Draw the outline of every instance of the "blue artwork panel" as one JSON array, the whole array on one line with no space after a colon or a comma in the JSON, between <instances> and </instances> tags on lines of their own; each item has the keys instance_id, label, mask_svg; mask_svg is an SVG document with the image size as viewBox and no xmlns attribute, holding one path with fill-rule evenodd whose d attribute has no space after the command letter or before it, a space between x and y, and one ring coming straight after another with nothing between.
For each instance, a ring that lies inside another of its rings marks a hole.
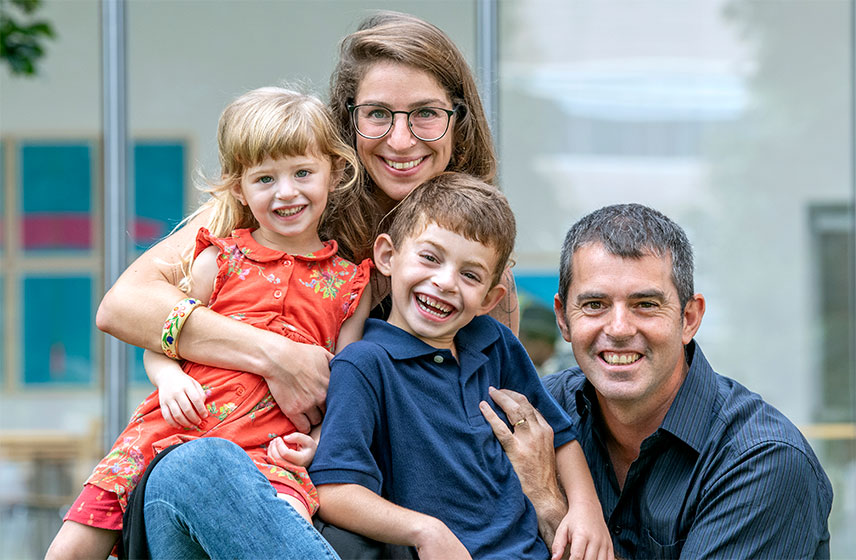
<instances>
[{"instance_id":1,"label":"blue artwork panel","mask_svg":"<svg viewBox=\"0 0 856 560\"><path fill-rule=\"evenodd\" d=\"M6 367L6 349L7 339L5 329L5 314L8 313L5 298L5 277L0 274L0 372L4 372L8 371Z\"/></svg>"},{"instance_id":2,"label":"blue artwork panel","mask_svg":"<svg viewBox=\"0 0 856 560\"><path fill-rule=\"evenodd\" d=\"M132 368L131 382L135 384L148 384L150 383L144 369L143 356L144 349L137 347L131 346L131 370Z\"/></svg>"},{"instance_id":3,"label":"blue artwork panel","mask_svg":"<svg viewBox=\"0 0 856 560\"><path fill-rule=\"evenodd\" d=\"M23 143L20 147L20 194L23 249L27 251L54 250L89 250L92 246L92 189L91 148L88 143Z\"/></svg>"},{"instance_id":4,"label":"blue artwork panel","mask_svg":"<svg viewBox=\"0 0 856 560\"><path fill-rule=\"evenodd\" d=\"M554 296L558 290L558 274L536 273L528 273L515 271L515 279L518 291L527 294L539 302L544 304L551 309L553 309Z\"/></svg>"},{"instance_id":5,"label":"blue artwork panel","mask_svg":"<svg viewBox=\"0 0 856 560\"><path fill-rule=\"evenodd\" d=\"M182 219L184 211L185 149L183 143L151 142L137 142L134 148L135 210L134 233L136 248L142 250L147 248L169 233Z\"/></svg>"},{"instance_id":6,"label":"blue artwork panel","mask_svg":"<svg viewBox=\"0 0 856 560\"><path fill-rule=\"evenodd\" d=\"M23 316L23 382L28 385L60 384L89 385L93 382L92 341L93 324L92 297L92 279L88 276L44 277L29 276L23 279L23 307L26 311Z\"/></svg>"},{"instance_id":7,"label":"blue artwork panel","mask_svg":"<svg viewBox=\"0 0 856 560\"><path fill-rule=\"evenodd\" d=\"M5 142L0 142L0 256L2 256L5 250L5 199L6 195L5 184Z\"/></svg>"}]
</instances>

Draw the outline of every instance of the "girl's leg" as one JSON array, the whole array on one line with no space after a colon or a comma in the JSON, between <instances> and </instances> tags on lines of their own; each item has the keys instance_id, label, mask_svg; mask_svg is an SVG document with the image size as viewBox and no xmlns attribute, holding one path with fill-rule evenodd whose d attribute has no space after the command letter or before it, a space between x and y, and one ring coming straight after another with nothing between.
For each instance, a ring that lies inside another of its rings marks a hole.
<instances>
[{"instance_id":1,"label":"girl's leg","mask_svg":"<svg viewBox=\"0 0 856 560\"><path fill-rule=\"evenodd\" d=\"M214 559L223 558L338 559L337 555L312 526L287 501L277 498L275 490L243 450L231 442L215 438L201 438L181 445L162 459L151 472L146 486L144 516L151 558L198 558L206 555Z\"/></svg>"},{"instance_id":2,"label":"girl's leg","mask_svg":"<svg viewBox=\"0 0 856 560\"><path fill-rule=\"evenodd\" d=\"M85 558L108 558L116 542L120 535L119 531L110 530L87 526L73 521L65 521L50 546L45 556L46 560L74 559Z\"/></svg>"},{"instance_id":3,"label":"girl's leg","mask_svg":"<svg viewBox=\"0 0 856 560\"><path fill-rule=\"evenodd\" d=\"M311 517L303 502L293 496L287 494L281 493L277 493L277 498L284 500L292 506L308 523L312 523Z\"/></svg>"}]
</instances>

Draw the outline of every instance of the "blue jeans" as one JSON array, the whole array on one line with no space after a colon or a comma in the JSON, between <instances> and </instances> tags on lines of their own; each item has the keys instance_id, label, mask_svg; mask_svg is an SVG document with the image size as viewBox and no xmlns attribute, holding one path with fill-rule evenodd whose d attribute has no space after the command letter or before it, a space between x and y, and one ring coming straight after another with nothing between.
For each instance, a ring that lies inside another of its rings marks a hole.
<instances>
[{"instance_id":1,"label":"blue jeans","mask_svg":"<svg viewBox=\"0 0 856 560\"><path fill-rule=\"evenodd\" d=\"M285 501L276 497L276 491L243 450L232 442L216 438L201 438L181 445L161 460L151 473L146 487L144 513L146 530L151 557L155 559L239 558L316 559L340 559L316 530Z\"/></svg>"}]
</instances>

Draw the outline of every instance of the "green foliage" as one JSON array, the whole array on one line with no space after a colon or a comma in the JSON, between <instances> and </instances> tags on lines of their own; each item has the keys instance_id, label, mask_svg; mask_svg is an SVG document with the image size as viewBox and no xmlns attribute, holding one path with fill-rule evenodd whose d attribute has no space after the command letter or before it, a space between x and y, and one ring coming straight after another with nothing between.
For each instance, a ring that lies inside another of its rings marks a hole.
<instances>
[{"instance_id":1,"label":"green foliage","mask_svg":"<svg viewBox=\"0 0 856 560\"><path fill-rule=\"evenodd\" d=\"M34 14L41 5L41 0L0 0L0 61L8 63L12 74L31 76L36 73L36 63L44 54L44 41L55 37L52 26L46 20L34 20Z\"/></svg>"}]
</instances>

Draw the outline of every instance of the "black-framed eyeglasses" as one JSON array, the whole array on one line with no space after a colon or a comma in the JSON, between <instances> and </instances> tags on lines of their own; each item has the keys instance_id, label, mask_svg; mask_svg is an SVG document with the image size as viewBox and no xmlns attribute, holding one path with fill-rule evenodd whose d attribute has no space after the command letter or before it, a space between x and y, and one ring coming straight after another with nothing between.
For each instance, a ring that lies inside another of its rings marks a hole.
<instances>
[{"instance_id":1,"label":"black-framed eyeglasses","mask_svg":"<svg viewBox=\"0 0 856 560\"><path fill-rule=\"evenodd\" d=\"M402 114L406 115L408 127L412 134L420 140L428 142L439 140L446 134L452 115L458 111L461 105L456 105L452 110L436 107L418 107L410 111L394 111L381 105L369 104L354 105L350 104L346 105L352 116L352 121L357 132L366 139L378 139L384 137L392 128L396 114Z\"/></svg>"}]
</instances>

